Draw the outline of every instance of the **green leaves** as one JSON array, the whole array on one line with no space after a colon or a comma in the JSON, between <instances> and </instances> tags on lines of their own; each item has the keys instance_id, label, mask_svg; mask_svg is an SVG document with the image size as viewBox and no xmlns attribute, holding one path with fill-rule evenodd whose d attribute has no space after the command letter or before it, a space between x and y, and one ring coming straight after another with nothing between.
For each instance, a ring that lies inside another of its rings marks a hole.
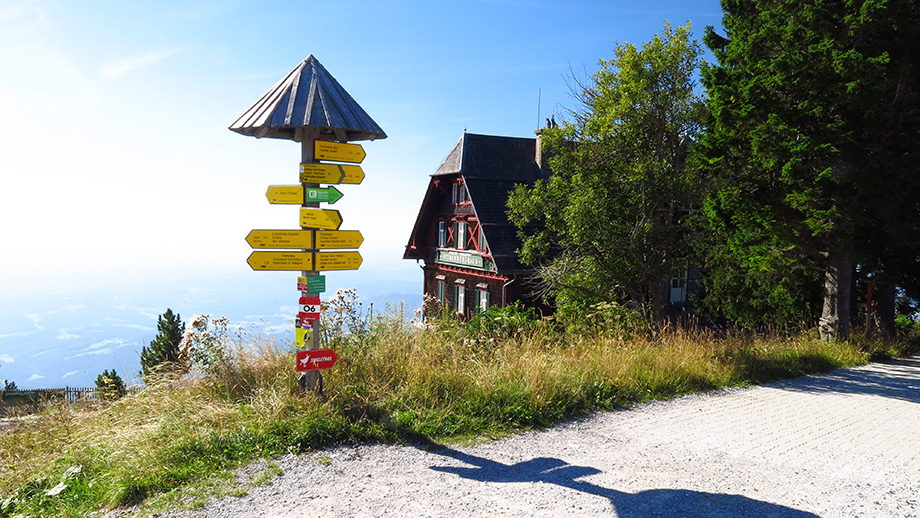
<instances>
[{"instance_id":1,"label":"green leaves","mask_svg":"<svg viewBox=\"0 0 920 518\"><path fill-rule=\"evenodd\" d=\"M668 301L652 294L670 278L673 260L682 252L685 233L673 224L682 210L687 209L696 197L695 177L684 165L689 142L701 126L702 101L694 92L694 80L700 56L700 45L690 39L690 24L673 29L669 26L640 49L630 44L619 44L612 60L600 60L600 67L587 85L574 81L582 90L575 92L584 107L560 127L543 130L544 151L550 154L553 177L530 188L520 186L509 196L509 215L525 242L519 253L524 261L541 265L541 276L558 305L569 304L584 308L596 303L628 299L646 308L663 307Z\"/></svg>"}]
</instances>

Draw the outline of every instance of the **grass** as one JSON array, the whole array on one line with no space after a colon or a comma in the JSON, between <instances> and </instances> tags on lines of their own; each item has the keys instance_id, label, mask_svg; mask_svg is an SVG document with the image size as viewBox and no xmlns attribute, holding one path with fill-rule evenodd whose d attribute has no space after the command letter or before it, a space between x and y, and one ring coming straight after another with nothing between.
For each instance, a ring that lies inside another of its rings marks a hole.
<instances>
[{"instance_id":1,"label":"grass","mask_svg":"<svg viewBox=\"0 0 920 518\"><path fill-rule=\"evenodd\" d=\"M281 473L272 463L256 480L238 482L227 473L255 459L270 459L285 453L302 453L332 444L374 441L399 442L496 437L524 429L548 426L575 415L721 387L747 385L865 363L870 358L904 354L911 341L884 342L867 338L825 343L809 332L788 336L736 335L718 338L703 332L664 330L654 333L601 332L594 335L570 335L550 323L528 319L508 321L498 317L468 325L446 319L421 328L392 313L365 320L353 306L337 314L331 309L324 341L341 357L336 367L324 372L324 396L298 393L291 346L231 335L224 321L212 321L213 329L200 331L195 369L187 375L162 378L136 394L111 403L83 406L56 404L45 406L38 420L21 423L0 436L0 517L20 515L76 517L107 509L157 501L161 506L203 506L209 495L244 495L246 484L262 484Z\"/></svg>"}]
</instances>

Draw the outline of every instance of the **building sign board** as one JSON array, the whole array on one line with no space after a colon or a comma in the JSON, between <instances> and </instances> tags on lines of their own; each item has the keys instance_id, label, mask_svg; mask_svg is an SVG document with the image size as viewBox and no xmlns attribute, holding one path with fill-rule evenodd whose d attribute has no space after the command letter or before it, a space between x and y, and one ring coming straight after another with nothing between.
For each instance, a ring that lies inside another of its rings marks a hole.
<instances>
[{"instance_id":1,"label":"building sign board","mask_svg":"<svg viewBox=\"0 0 920 518\"><path fill-rule=\"evenodd\" d=\"M481 255L453 250L444 250L438 249L435 261L439 263L458 266L480 269L485 269L485 260Z\"/></svg>"}]
</instances>

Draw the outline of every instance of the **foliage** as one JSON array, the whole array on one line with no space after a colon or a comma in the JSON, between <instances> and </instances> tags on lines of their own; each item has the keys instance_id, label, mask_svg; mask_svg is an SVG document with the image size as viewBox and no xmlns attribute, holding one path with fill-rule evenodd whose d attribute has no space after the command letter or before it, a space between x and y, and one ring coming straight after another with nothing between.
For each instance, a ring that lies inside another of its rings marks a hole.
<instances>
[{"instance_id":1,"label":"foliage","mask_svg":"<svg viewBox=\"0 0 920 518\"><path fill-rule=\"evenodd\" d=\"M817 321L814 286L824 284L821 318L824 335L846 336L849 329L849 276L856 264L869 264L876 274L900 283L917 262L915 242L904 237L917 233L920 176L917 172L920 143L920 72L915 62L920 32L920 8L911 0L812 0L807 2L730 0L723 2L725 37L708 28L704 39L719 63L702 67L711 118L699 143L696 163L710 183L703 209L708 236L701 243L700 263L708 264L709 308L739 322L761 324L780 314L784 320ZM731 301L730 297L745 297L750 303Z\"/></svg>"},{"instance_id":2,"label":"foliage","mask_svg":"<svg viewBox=\"0 0 920 518\"><path fill-rule=\"evenodd\" d=\"M688 145L700 127L702 102L693 87L701 50L698 44L690 39L690 23L673 30L666 24L663 32L639 49L630 44L618 44L613 60L600 60L600 68L588 85L577 83L579 90L574 92L584 105L559 127L543 130L544 152L549 153L553 176L530 187L518 185L508 198L509 216L524 240L520 255L526 263L542 265L539 270L546 292L553 296L558 307L570 306L574 314L600 302L630 301L647 317L660 316L667 302L666 283L686 253L685 232L676 223L696 197L695 179L684 163ZM533 223L543 224L538 231Z\"/></svg>"},{"instance_id":3,"label":"foliage","mask_svg":"<svg viewBox=\"0 0 920 518\"><path fill-rule=\"evenodd\" d=\"M164 314L159 315L157 325L158 333L148 345L143 347L140 360L142 368L142 375L147 376L154 373L175 370L183 370L186 366L186 360L180 353L179 347L185 329L185 325L178 314L174 314L169 307Z\"/></svg>"},{"instance_id":4,"label":"foliage","mask_svg":"<svg viewBox=\"0 0 920 518\"><path fill-rule=\"evenodd\" d=\"M98 396L104 400L113 401L125 396L126 392L126 386L123 380L114 369L110 370L105 370L96 377L95 384Z\"/></svg>"}]
</instances>

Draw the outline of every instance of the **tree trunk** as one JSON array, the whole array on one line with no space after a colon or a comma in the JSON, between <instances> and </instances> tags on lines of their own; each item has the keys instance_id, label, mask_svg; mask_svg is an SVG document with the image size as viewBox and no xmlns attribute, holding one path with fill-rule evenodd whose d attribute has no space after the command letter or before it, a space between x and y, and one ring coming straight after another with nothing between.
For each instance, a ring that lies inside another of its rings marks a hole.
<instances>
[{"instance_id":1,"label":"tree trunk","mask_svg":"<svg viewBox=\"0 0 920 518\"><path fill-rule=\"evenodd\" d=\"M875 296L876 304L876 319L879 325L879 329L882 335L887 338L892 338L896 335L895 318L896 285L887 282L876 286L877 291Z\"/></svg>"},{"instance_id":2,"label":"tree trunk","mask_svg":"<svg viewBox=\"0 0 920 518\"><path fill-rule=\"evenodd\" d=\"M828 255L824 292L822 316L818 325L822 340L848 339L850 331L850 302L852 271L852 260L849 252L834 251Z\"/></svg>"}]
</instances>

